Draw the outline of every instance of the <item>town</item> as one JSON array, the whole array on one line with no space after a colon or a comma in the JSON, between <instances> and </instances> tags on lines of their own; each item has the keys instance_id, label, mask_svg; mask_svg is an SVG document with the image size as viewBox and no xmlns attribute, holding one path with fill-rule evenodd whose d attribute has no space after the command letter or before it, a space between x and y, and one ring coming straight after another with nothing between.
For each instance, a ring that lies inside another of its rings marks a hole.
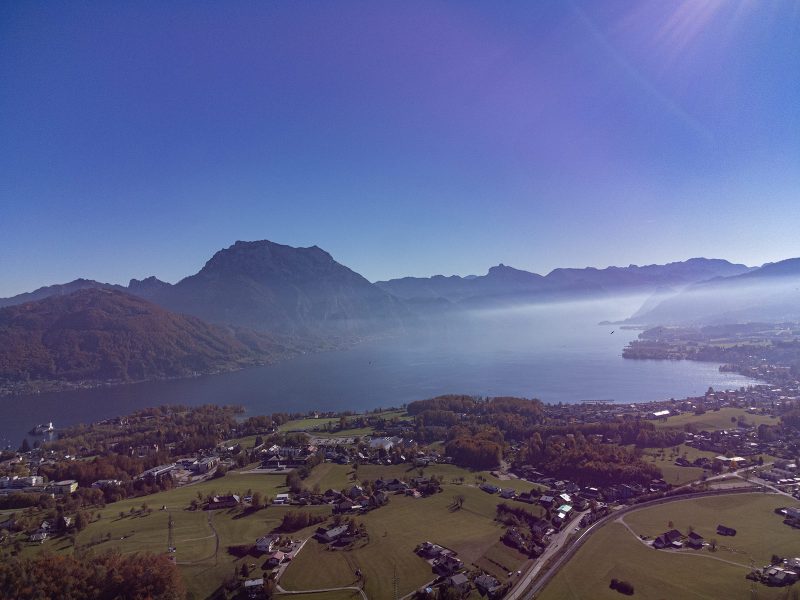
<instances>
[{"instance_id":1,"label":"town","mask_svg":"<svg viewBox=\"0 0 800 600\"><path fill-rule=\"evenodd\" d=\"M800 528L800 472L798 468L800 387L796 381L762 384L736 390L708 391L701 397L626 405L603 403L548 405L534 400L446 396L363 414L281 414L245 417L237 407L163 407L59 432L55 439L3 452L0 470L1 549L8 556L26 556L36 547L84 553L103 546L127 547L138 535L137 525L164 511L170 519L162 550L187 573L202 560L173 538L172 525L205 513L215 527L269 513L274 526L253 529L248 543L239 536L226 549L238 577L224 576L218 594L262 597L297 588L300 565L343 558L352 577L351 586L382 598L375 572L394 577L364 558L396 524L395 509L402 512L435 500L455 523L480 506L482 521L471 526L495 531L478 557L469 555L447 535L409 540L414 555L429 565L426 579L417 567L403 577L404 592L462 598L473 591L491 597L515 597L532 584L525 576L559 555L579 533L636 507L682 497L760 491L783 496L776 519L788 532ZM645 541L652 548L679 552L685 549L715 551L719 543L705 535L725 536L741 525L721 523L715 532L666 530ZM751 572L760 585L789 585L797 579L797 558L774 549L777 560ZM141 548L158 551L158 542Z\"/></svg>"}]
</instances>

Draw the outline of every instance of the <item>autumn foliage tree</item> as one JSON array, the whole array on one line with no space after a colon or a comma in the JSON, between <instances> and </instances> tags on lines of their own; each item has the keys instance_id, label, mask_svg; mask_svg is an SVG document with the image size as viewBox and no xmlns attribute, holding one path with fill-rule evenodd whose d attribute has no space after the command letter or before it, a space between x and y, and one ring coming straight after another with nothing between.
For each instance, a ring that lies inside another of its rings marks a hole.
<instances>
[{"instance_id":1,"label":"autumn foliage tree","mask_svg":"<svg viewBox=\"0 0 800 600\"><path fill-rule=\"evenodd\" d=\"M28 558L15 557L0 562L0 593L3 597L21 600L31 600L45 598L58 598L64 600L75 600L89 598L102 600L158 598L164 600L183 600L186 596L186 589L177 568L166 555L142 554L123 555L113 552L82 559L67 555L55 555L44 552Z\"/></svg>"}]
</instances>

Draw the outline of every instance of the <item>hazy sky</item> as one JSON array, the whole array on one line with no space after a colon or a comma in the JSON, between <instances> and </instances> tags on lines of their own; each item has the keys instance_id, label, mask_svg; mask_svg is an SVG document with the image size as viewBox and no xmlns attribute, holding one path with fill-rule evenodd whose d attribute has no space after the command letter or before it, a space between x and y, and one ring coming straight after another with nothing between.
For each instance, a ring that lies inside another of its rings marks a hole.
<instances>
[{"instance_id":1,"label":"hazy sky","mask_svg":"<svg viewBox=\"0 0 800 600\"><path fill-rule=\"evenodd\" d=\"M798 1L576 2L548 2L190 2L5 2L0 5L0 296L82 276L116 283L153 274L170 282L197 271L216 250L239 240L267 239L293 245L318 245L371 280L407 275L482 273L499 262L543 273L554 267L664 262L702 255L754 264L800 255L800 9Z\"/></svg>"}]
</instances>

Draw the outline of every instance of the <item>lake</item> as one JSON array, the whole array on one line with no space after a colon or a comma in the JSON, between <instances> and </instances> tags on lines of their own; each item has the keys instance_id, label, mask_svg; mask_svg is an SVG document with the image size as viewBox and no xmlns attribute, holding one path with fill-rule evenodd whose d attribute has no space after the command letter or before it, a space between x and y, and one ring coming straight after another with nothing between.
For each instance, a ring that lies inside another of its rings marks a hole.
<instances>
[{"instance_id":1,"label":"lake","mask_svg":"<svg viewBox=\"0 0 800 600\"><path fill-rule=\"evenodd\" d=\"M51 421L58 427L125 414L140 408L164 404L241 404L251 414L321 410L360 410L392 406L445 393L461 393L486 396L507 395L538 398L550 403L607 400L625 403L700 395L710 386L719 389L745 386L754 381L732 373L719 373L717 364L682 361L645 361L623 360L621 350L639 332L597 324L601 321L623 319L639 308L641 297L608 301L538 305L505 310L478 311L442 319L398 337L364 343L350 349L305 355L276 365L211 376L94 389L1 398L0 447L19 445L25 433L36 423Z\"/></svg>"}]
</instances>

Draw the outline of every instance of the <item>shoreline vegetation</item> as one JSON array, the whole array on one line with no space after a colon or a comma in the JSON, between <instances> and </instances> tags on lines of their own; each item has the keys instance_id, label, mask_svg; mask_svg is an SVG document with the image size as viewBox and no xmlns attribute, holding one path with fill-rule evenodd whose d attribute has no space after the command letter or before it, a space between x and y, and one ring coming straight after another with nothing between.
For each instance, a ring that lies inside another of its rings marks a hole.
<instances>
[{"instance_id":1,"label":"shoreline vegetation","mask_svg":"<svg viewBox=\"0 0 800 600\"><path fill-rule=\"evenodd\" d=\"M720 372L734 373L773 384L779 385L792 380L800 374L800 324L794 323L770 324L756 323L695 327L653 327L645 330L623 350L622 358L636 360L683 360L718 363Z\"/></svg>"},{"instance_id":2,"label":"shoreline vegetation","mask_svg":"<svg viewBox=\"0 0 800 600\"><path fill-rule=\"evenodd\" d=\"M19 381L0 378L0 398L4 398L70 391L124 386L163 381L187 380L201 377L212 376L271 366L296 359L306 355L347 350L361 344L397 336L396 332L380 335L366 336L358 339L338 340L327 340L316 345L306 344L299 345L281 355L273 355L250 361L248 364L232 364L181 375L167 376L155 376L137 379L95 379L75 381L59 379L42 379Z\"/></svg>"}]
</instances>

